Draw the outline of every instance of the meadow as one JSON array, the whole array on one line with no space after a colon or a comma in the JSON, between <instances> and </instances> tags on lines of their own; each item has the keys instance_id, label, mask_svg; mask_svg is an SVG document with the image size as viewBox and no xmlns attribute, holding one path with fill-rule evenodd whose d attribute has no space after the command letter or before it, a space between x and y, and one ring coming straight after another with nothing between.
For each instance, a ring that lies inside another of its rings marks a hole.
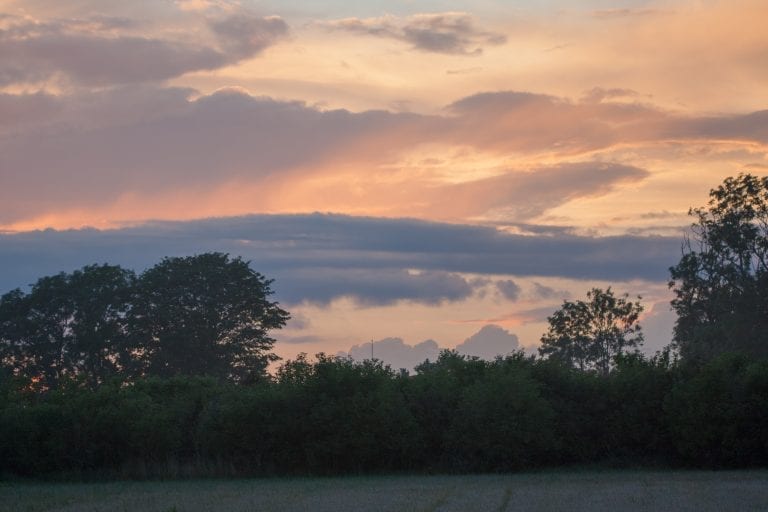
<instances>
[{"instance_id":1,"label":"meadow","mask_svg":"<svg viewBox=\"0 0 768 512\"><path fill-rule=\"evenodd\" d=\"M768 510L768 470L753 471L593 471L525 473L498 475L400 476L225 480L127 481L94 483L0 482L0 509L4 512L100 512L141 511L145 512L274 511L412 511L416 512L451 511L627 511L761 511Z\"/></svg>"}]
</instances>

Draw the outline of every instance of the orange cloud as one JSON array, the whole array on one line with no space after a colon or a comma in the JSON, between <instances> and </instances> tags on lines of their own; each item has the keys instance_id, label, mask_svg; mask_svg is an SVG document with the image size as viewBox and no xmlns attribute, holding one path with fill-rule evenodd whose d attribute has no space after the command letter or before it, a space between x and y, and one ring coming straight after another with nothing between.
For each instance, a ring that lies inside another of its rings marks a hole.
<instances>
[{"instance_id":1,"label":"orange cloud","mask_svg":"<svg viewBox=\"0 0 768 512\"><path fill-rule=\"evenodd\" d=\"M749 147L753 165L768 155L768 116L765 111L744 115L684 117L643 104L610 102L625 91L594 92L580 103L531 93L507 92L475 95L453 103L442 116L369 112L325 111L302 104L254 97L237 88L195 98L189 90L141 87L115 90L85 97L42 95L0 95L0 111L4 107L27 124L0 123L0 129L15 136L0 140L6 186L0 193L4 205L0 222L5 229L34 226L46 221L60 227L68 222L100 225L151 218L184 219L258 212L331 211L370 215L415 216L438 219L492 218L512 222L529 221L573 201L606 196L657 177L652 168L676 151L674 144L686 150L714 142L729 148ZM698 165L713 158L711 152L696 156L689 150L684 157ZM746 154L722 152L720 157L729 162ZM653 204L642 204L642 211L654 210ZM644 169L630 162L643 162Z\"/></svg>"}]
</instances>

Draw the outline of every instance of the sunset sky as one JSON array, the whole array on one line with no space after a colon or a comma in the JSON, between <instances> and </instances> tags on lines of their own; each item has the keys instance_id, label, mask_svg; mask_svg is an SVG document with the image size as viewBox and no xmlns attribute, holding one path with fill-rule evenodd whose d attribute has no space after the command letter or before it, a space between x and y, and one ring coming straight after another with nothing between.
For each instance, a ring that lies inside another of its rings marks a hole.
<instances>
[{"instance_id":1,"label":"sunset sky","mask_svg":"<svg viewBox=\"0 0 768 512\"><path fill-rule=\"evenodd\" d=\"M611 0L343 1L169 0L130 2L111 0L0 0L0 294L43 276L105 261L141 271L164 257L218 250L251 260L253 268L274 279L275 297L294 317L277 335L276 353L287 358L302 352L370 354L370 340L377 340L376 354L397 367L409 366L448 347L487 357L519 348L534 350L551 314L563 300L580 298L594 285L642 296L648 353L668 343L674 316L669 312L668 267L677 262L689 207L706 204L708 190L738 172L768 174L768 3L764 0L633 1Z\"/></svg>"}]
</instances>

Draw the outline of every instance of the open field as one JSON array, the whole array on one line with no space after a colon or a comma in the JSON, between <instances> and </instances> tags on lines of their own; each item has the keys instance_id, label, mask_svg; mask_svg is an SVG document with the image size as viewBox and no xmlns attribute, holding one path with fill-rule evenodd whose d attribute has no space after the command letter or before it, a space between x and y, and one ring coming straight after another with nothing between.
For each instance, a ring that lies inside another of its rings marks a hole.
<instances>
[{"instance_id":1,"label":"open field","mask_svg":"<svg viewBox=\"0 0 768 512\"><path fill-rule=\"evenodd\" d=\"M768 471L711 472L615 471L611 472L563 472L502 475L438 476L408 476L229 480L200 480L157 482L123 482L80 484L58 483L0 483L0 510L11 512L144 511L148 512L259 511L424 511L613 511L673 510L678 511L768 511Z\"/></svg>"}]
</instances>

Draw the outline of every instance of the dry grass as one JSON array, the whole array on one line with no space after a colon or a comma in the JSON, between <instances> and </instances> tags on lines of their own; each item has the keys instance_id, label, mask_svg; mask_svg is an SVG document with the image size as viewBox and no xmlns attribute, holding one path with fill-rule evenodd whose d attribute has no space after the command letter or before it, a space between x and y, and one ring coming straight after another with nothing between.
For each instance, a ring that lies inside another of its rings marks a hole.
<instances>
[{"instance_id":1,"label":"dry grass","mask_svg":"<svg viewBox=\"0 0 768 512\"><path fill-rule=\"evenodd\" d=\"M615 471L611 472L562 472L506 475L352 477L342 478L265 479L245 480L202 480L155 482L125 482L82 484L50 483L0 483L0 510L11 512L77 512L81 511L96 512L144 511L148 512L269 511L291 512L296 511L461 511L649 511L666 510L703 512L710 511L768 511L768 471L730 472L681 472Z\"/></svg>"}]
</instances>

